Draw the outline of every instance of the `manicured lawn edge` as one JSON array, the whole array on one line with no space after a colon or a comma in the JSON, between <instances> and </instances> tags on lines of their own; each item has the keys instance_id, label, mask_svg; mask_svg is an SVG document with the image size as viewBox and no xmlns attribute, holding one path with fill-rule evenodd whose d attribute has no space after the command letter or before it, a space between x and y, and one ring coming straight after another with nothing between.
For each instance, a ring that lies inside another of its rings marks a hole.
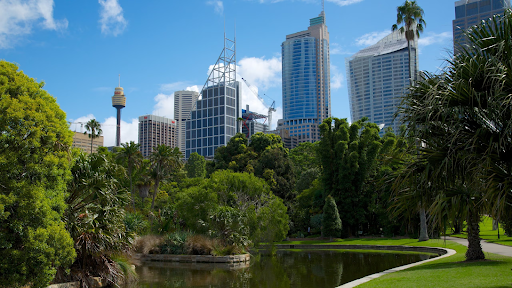
<instances>
[{"instance_id":1,"label":"manicured lawn edge","mask_svg":"<svg viewBox=\"0 0 512 288\"><path fill-rule=\"evenodd\" d=\"M334 241L324 241L320 240L306 241L293 241L281 242L278 244L332 244L339 245L341 250L345 244L388 245L420 246L444 248L455 250L457 254L444 258L437 258L430 262L426 263L421 263L417 266L404 270L388 274L360 285L357 287L387 287L391 288L404 287L462 287L466 288L473 287L492 287L496 288L509 287L512 283L512 257L507 257L489 253L485 253L487 261L471 262L465 262L465 257L466 247L451 241L440 239L436 239L418 243L417 239L400 239L366 238L364 239L338 239Z\"/></svg>"}]
</instances>

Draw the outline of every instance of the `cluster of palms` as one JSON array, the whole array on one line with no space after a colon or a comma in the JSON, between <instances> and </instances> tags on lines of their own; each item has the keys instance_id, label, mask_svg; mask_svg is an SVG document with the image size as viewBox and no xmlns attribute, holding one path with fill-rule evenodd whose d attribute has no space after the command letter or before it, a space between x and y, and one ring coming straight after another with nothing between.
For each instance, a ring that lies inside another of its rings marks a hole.
<instances>
[{"instance_id":1,"label":"cluster of palms","mask_svg":"<svg viewBox=\"0 0 512 288\"><path fill-rule=\"evenodd\" d=\"M477 260L485 257L481 249L479 234L479 223L483 214L498 218L510 210L512 183L512 41L510 35L512 28L512 11L506 11L502 17L498 15L468 30L466 34L469 44L458 47L457 54L448 59L446 68L439 74L425 73L409 90L398 112L407 124L408 135L413 138L417 144L405 169L399 173L395 185L397 203L410 207L412 203L422 203L416 207L428 209L431 221L443 230L447 225L460 226L461 222L466 221L467 225L469 245L466 255L466 260Z\"/></svg>"},{"instance_id":2,"label":"cluster of palms","mask_svg":"<svg viewBox=\"0 0 512 288\"><path fill-rule=\"evenodd\" d=\"M144 161L140 151L140 145L131 141L128 143L122 143L120 148L116 153L116 157L126 165L128 175L130 182L130 192L132 196L132 205L135 205L135 201L133 183L134 169L138 168L138 180L137 185L142 199L147 198L149 189L153 186L154 190L152 197L151 209L154 209L156 195L158 194L158 189L161 182L167 179L171 176L173 171L177 171L181 169L183 165L182 158L182 154L178 148L172 148L166 145L158 145L150 156L149 160ZM93 140L102 135L101 124L96 119L92 119L85 124L86 132L83 134L88 134L91 139L91 153L93 153Z\"/></svg>"}]
</instances>

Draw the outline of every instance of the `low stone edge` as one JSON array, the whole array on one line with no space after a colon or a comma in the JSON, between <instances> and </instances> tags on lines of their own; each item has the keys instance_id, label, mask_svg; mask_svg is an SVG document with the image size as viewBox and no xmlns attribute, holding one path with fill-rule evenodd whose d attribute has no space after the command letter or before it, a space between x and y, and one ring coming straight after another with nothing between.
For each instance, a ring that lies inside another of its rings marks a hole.
<instances>
[{"instance_id":1,"label":"low stone edge","mask_svg":"<svg viewBox=\"0 0 512 288\"><path fill-rule=\"evenodd\" d=\"M246 254L225 256L198 255L182 255L160 254L136 254L135 257L143 261L149 261L172 262L197 263L237 263L250 261L250 254Z\"/></svg>"}]
</instances>

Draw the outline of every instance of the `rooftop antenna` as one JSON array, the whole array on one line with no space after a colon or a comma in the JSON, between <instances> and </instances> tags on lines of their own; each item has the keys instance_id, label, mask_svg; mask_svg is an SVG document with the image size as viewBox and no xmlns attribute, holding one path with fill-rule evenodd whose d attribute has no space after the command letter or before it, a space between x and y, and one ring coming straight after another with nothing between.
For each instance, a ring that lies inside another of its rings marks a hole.
<instances>
[{"instance_id":1,"label":"rooftop antenna","mask_svg":"<svg viewBox=\"0 0 512 288\"><path fill-rule=\"evenodd\" d=\"M118 74L119 78L119 86L117 87L121 87L120 84L120 74Z\"/></svg>"},{"instance_id":2,"label":"rooftop antenna","mask_svg":"<svg viewBox=\"0 0 512 288\"><path fill-rule=\"evenodd\" d=\"M325 12L325 10L324 7L325 9L324 3L325 5L325 1L323 0L322 1L322 12L326 13Z\"/></svg>"}]
</instances>

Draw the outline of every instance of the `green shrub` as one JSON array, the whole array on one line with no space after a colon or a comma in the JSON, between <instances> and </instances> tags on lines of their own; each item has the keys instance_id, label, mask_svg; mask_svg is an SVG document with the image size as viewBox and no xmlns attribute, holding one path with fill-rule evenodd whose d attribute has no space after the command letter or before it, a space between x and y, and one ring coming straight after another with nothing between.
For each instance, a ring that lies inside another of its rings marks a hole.
<instances>
[{"instance_id":1,"label":"green shrub","mask_svg":"<svg viewBox=\"0 0 512 288\"><path fill-rule=\"evenodd\" d=\"M325 204L323 209L322 228L322 233L324 237L340 237L341 229L342 229L342 225L336 204L333 198L329 195L325 200Z\"/></svg>"},{"instance_id":2,"label":"green shrub","mask_svg":"<svg viewBox=\"0 0 512 288\"><path fill-rule=\"evenodd\" d=\"M192 233L184 231L177 231L168 234L164 239L163 243L159 246L161 253L166 254L170 254L181 255L186 254L187 250L185 244L188 237L192 235Z\"/></svg>"}]
</instances>

